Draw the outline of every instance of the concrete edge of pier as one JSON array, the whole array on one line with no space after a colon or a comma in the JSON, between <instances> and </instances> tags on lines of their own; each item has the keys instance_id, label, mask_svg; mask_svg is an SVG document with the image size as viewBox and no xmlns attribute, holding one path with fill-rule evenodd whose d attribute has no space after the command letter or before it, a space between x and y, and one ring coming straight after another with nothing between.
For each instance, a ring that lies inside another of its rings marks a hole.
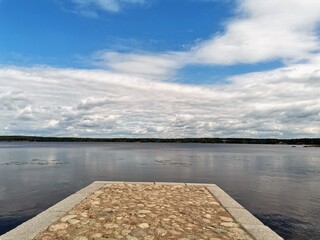
<instances>
[{"instance_id":1,"label":"concrete edge of pier","mask_svg":"<svg viewBox=\"0 0 320 240\"><path fill-rule=\"evenodd\" d=\"M282 240L284 239L264 224L215 184L201 183L191 183L169 182L137 182L115 181L96 181L66 198L29 220L23 223L14 229L0 236L0 240L32 240L40 233L67 213L91 194L107 184L135 184L168 185L198 185L206 187L208 191L212 194L239 224L256 240Z\"/></svg>"}]
</instances>

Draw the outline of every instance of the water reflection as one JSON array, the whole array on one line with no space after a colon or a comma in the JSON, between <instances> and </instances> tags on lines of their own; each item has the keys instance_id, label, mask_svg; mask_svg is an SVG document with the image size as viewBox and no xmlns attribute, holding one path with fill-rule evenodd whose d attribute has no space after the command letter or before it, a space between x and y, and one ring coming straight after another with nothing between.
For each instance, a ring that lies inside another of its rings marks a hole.
<instances>
[{"instance_id":1,"label":"water reflection","mask_svg":"<svg viewBox=\"0 0 320 240\"><path fill-rule=\"evenodd\" d=\"M320 153L318 148L292 148L288 146L247 145L176 144L108 143L0 143L0 233L3 233L52 205L63 198L95 180L159 181L194 182L208 182L218 184L264 222L287 239L319 239L320 231L317 227L320 223L318 216L320 216Z\"/></svg>"}]
</instances>

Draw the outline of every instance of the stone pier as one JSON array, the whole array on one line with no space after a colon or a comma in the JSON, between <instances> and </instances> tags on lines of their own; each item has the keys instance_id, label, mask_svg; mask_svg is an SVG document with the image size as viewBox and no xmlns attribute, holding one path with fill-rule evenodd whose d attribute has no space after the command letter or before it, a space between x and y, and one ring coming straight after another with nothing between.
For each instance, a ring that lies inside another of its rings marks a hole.
<instances>
[{"instance_id":1,"label":"stone pier","mask_svg":"<svg viewBox=\"0 0 320 240\"><path fill-rule=\"evenodd\" d=\"M120 182L96 181L65 199L4 235L0 236L0 240L113 240L117 239L132 240L155 240L159 239L196 240L281 240L282 238L262 223L255 217L215 184L187 183L143 182Z\"/></svg>"}]
</instances>

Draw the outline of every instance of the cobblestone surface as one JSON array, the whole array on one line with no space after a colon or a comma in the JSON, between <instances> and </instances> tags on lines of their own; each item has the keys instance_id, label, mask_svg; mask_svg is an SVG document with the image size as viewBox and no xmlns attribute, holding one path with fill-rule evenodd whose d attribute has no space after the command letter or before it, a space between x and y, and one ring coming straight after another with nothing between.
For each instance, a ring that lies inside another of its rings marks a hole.
<instances>
[{"instance_id":1,"label":"cobblestone surface","mask_svg":"<svg viewBox=\"0 0 320 240\"><path fill-rule=\"evenodd\" d=\"M155 240L159 239L198 240L204 239L213 240L253 240L232 218L229 214L208 191L205 187L201 186L151 185L127 184L115 184L105 186L91 195L62 218L37 237L36 240L64 240L68 239L77 240L113 240L117 239L136 240Z\"/></svg>"}]
</instances>

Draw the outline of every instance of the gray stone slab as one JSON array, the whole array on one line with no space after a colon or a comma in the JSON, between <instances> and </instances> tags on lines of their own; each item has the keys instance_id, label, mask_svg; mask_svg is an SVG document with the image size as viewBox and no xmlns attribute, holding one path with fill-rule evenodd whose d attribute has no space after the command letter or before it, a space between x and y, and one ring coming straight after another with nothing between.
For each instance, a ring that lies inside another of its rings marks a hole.
<instances>
[{"instance_id":1,"label":"gray stone slab","mask_svg":"<svg viewBox=\"0 0 320 240\"><path fill-rule=\"evenodd\" d=\"M62 217L65 213L63 212L52 212L46 211L39 214L33 218L23 223L13 230L1 236L1 240L31 240L37 236L40 233L45 230L48 226L52 224Z\"/></svg>"},{"instance_id":2,"label":"gray stone slab","mask_svg":"<svg viewBox=\"0 0 320 240\"><path fill-rule=\"evenodd\" d=\"M217 187L217 185L216 184L204 183L186 183L187 186L198 186L213 187Z\"/></svg>"},{"instance_id":3,"label":"gray stone slab","mask_svg":"<svg viewBox=\"0 0 320 240\"><path fill-rule=\"evenodd\" d=\"M94 183L109 184L122 184L126 182L122 181L94 181L96 182L92 182Z\"/></svg>"},{"instance_id":4,"label":"gray stone slab","mask_svg":"<svg viewBox=\"0 0 320 240\"><path fill-rule=\"evenodd\" d=\"M154 182L123 182L126 184L136 184L149 185L153 185L156 183Z\"/></svg>"},{"instance_id":5,"label":"gray stone slab","mask_svg":"<svg viewBox=\"0 0 320 240\"><path fill-rule=\"evenodd\" d=\"M215 186L209 186L207 187L208 191L216 197L222 196L226 197L230 196L228 194L219 187L217 185Z\"/></svg>"},{"instance_id":6,"label":"gray stone slab","mask_svg":"<svg viewBox=\"0 0 320 240\"><path fill-rule=\"evenodd\" d=\"M221 204L240 225L250 234L257 240L284 240L282 238L269 228L266 226L258 219L248 211L245 209L225 192L217 186L208 186L207 188L217 199Z\"/></svg>"},{"instance_id":7,"label":"gray stone slab","mask_svg":"<svg viewBox=\"0 0 320 240\"><path fill-rule=\"evenodd\" d=\"M98 190L106 184L103 183L93 182L93 183L84 188L83 188L77 192L75 193L78 194L89 194Z\"/></svg>"},{"instance_id":8,"label":"gray stone slab","mask_svg":"<svg viewBox=\"0 0 320 240\"><path fill-rule=\"evenodd\" d=\"M242 225L251 225L264 226L262 222L255 217L255 216L245 209L241 208L226 208L227 210L236 220L238 222Z\"/></svg>"},{"instance_id":9,"label":"gray stone slab","mask_svg":"<svg viewBox=\"0 0 320 240\"><path fill-rule=\"evenodd\" d=\"M232 198L225 192L220 188L217 186L209 186L207 188L212 195L214 195L221 204L223 206L226 208L243 208L239 203Z\"/></svg>"},{"instance_id":10,"label":"gray stone slab","mask_svg":"<svg viewBox=\"0 0 320 240\"><path fill-rule=\"evenodd\" d=\"M283 238L281 237L268 227L266 226L245 225L241 225L257 240L283 240Z\"/></svg>"},{"instance_id":11,"label":"gray stone slab","mask_svg":"<svg viewBox=\"0 0 320 240\"><path fill-rule=\"evenodd\" d=\"M155 182L155 185L184 185L185 187L186 183L176 182L178 183L172 182Z\"/></svg>"},{"instance_id":12,"label":"gray stone slab","mask_svg":"<svg viewBox=\"0 0 320 240\"><path fill-rule=\"evenodd\" d=\"M236 201L229 196L218 196L216 197L219 202L220 202L223 207L228 208L238 208L243 209L243 206L242 206Z\"/></svg>"},{"instance_id":13,"label":"gray stone slab","mask_svg":"<svg viewBox=\"0 0 320 240\"><path fill-rule=\"evenodd\" d=\"M74 194L70 196L59 202L53 206L48 209L47 210L47 211L54 212L66 212L70 211L73 207L83 201L89 194L89 193L87 194Z\"/></svg>"}]
</instances>

